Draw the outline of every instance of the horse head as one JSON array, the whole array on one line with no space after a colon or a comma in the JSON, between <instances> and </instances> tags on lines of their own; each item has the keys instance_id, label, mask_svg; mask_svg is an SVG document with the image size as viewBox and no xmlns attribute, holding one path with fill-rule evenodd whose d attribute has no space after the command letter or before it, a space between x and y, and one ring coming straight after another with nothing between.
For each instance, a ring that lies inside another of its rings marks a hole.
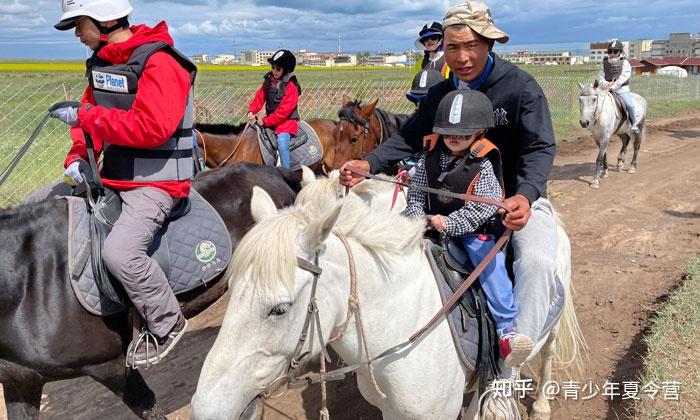
<instances>
[{"instance_id":1,"label":"horse head","mask_svg":"<svg viewBox=\"0 0 700 420\"><path fill-rule=\"evenodd\" d=\"M351 100L348 96L344 95L342 104L338 114L340 120L338 124L337 137L335 140L335 153L333 167L332 169L337 169L348 160L365 158L363 157L377 146L377 137L374 133L372 123L376 123L372 117L379 99L367 105L363 105L360 99Z\"/></svg>"},{"instance_id":2,"label":"horse head","mask_svg":"<svg viewBox=\"0 0 700 420\"><path fill-rule=\"evenodd\" d=\"M580 122L581 127L586 128L593 122L595 121L597 105L600 98L601 91L598 88L598 80L592 83L590 82L586 84L578 83L579 89L579 94Z\"/></svg>"},{"instance_id":3,"label":"horse head","mask_svg":"<svg viewBox=\"0 0 700 420\"><path fill-rule=\"evenodd\" d=\"M319 251L335 224L341 209L340 203L313 217L293 208L279 212L269 195L261 189L255 189L251 201L251 212L258 222L242 240L233 258L233 268L230 280L231 298L220 332L205 361L192 402L192 419L223 418L235 419L250 418L256 401L268 391L274 393L287 384L289 372L295 373L296 361L306 362L320 352L321 347L316 339L303 345L304 352L311 346L311 353L299 352L300 332L306 334L306 320L312 287L316 282L318 299L314 301L322 315L320 319L311 320L315 328L320 328L327 339L344 315L347 305L347 284L341 288L334 278L339 276L342 265L335 269L324 266L321 279L307 267L316 267Z\"/></svg>"}]
</instances>

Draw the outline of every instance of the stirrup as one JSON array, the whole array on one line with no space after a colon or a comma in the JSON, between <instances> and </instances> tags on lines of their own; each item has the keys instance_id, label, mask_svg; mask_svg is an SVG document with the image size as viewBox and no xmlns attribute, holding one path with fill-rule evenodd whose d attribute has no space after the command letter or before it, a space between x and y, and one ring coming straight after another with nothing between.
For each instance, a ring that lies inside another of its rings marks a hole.
<instances>
[{"instance_id":1,"label":"stirrup","mask_svg":"<svg viewBox=\"0 0 700 420\"><path fill-rule=\"evenodd\" d=\"M125 364L127 368L137 369L141 366L145 365L145 369L149 369L151 366L150 359L148 351L149 347L149 341L152 340L155 346L157 359L154 364L160 361L159 346L157 338L146 328L142 328L136 340L132 340L127 348L126 355ZM142 343L146 346L146 358L145 363L139 364L136 361L136 353Z\"/></svg>"}]
</instances>

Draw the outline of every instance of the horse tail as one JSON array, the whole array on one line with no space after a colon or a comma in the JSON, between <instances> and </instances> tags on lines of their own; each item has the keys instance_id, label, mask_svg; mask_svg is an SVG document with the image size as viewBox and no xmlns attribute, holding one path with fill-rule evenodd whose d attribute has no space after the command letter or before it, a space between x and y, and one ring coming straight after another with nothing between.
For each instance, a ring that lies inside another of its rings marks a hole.
<instances>
[{"instance_id":1,"label":"horse tail","mask_svg":"<svg viewBox=\"0 0 700 420\"><path fill-rule=\"evenodd\" d=\"M571 276L570 242L564 230L562 221L555 211L554 216L557 223L559 242L559 252L564 253L563 258L557 258L557 273L565 287L565 306L557 326L556 346L554 362L557 370L561 370L566 374L576 374L581 375L583 371L583 360L587 355L588 348L582 333L575 310L574 299L575 292Z\"/></svg>"}]
</instances>

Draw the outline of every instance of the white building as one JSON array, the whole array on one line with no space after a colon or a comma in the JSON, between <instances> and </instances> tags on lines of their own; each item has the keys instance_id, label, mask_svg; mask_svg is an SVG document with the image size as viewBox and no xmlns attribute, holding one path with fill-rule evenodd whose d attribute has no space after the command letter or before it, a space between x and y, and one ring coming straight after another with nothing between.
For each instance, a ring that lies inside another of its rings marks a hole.
<instances>
[{"instance_id":1,"label":"white building","mask_svg":"<svg viewBox=\"0 0 700 420\"><path fill-rule=\"evenodd\" d=\"M223 65L229 64L233 64L235 61L235 56L230 54L222 54L215 56L211 61L212 64Z\"/></svg>"},{"instance_id":2,"label":"white building","mask_svg":"<svg viewBox=\"0 0 700 420\"><path fill-rule=\"evenodd\" d=\"M274 51L246 50L248 51L242 51L240 55L240 59L241 63L250 65L255 66L267 66L268 64L267 59L273 56L273 54L276 52Z\"/></svg>"},{"instance_id":3,"label":"white building","mask_svg":"<svg viewBox=\"0 0 700 420\"><path fill-rule=\"evenodd\" d=\"M669 56L680 57L700 57L700 34L682 33L671 33L668 40L654 40L652 43L651 57L657 57Z\"/></svg>"},{"instance_id":4,"label":"white building","mask_svg":"<svg viewBox=\"0 0 700 420\"><path fill-rule=\"evenodd\" d=\"M385 66L399 64L403 64L407 62L407 56L404 54L398 55L384 54L379 55L372 55L367 58L366 65L371 66Z\"/></svg>"},{"instance_id":5,"label":"white building","mask_svg":"<svg viewBox=\"0 0 700 420\"><path fill-rule=\"evenodd\" d=\"M200 55L195 55L191 56L192 61L195 63L208 63L210 62L210 58L208 54L198 54Z\"/></svg>"}]
</instances>

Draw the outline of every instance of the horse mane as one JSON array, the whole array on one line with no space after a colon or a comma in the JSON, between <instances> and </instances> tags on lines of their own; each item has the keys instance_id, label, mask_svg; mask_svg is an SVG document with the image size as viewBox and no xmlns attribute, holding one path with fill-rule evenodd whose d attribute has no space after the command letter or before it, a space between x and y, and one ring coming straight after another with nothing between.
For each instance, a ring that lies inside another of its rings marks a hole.
<instances>
[{"instance_id":1,"label":"horse mane","mask_svg":"<svg viewBox=\"0 0 700 420\"><path fill-rule=\"evenodd\" d=\"M355 99L348 102L343 106L344 108L351 107L355 107L362 108L362 100L359 98L355 98Z\"/></svg>"},{"instance_id":2,"label":"horse mane","mask_svg":"<svg viewBox=\"0 0 700 420\"><path fill-rule=\"evenodd\" d=\"M237 125L223 124L196 123L195 123L194 124L194 129L204 133L214 134L221 135L237 135L241 133L245 127L245 123L241 123Z\"/></svg>"},{"instance_id":3,"label":"horse mane","mask_svg":"<svg viewBox=\"0 0 700 420\"><path fill-rule=\"evenodd\" d=\"M320 214L325 214L341 202L342 209L334 228L343 232L355 247L360 246L367 250L387 272L391 272L397 256L410 254L421 249L424 226L422 221L409 219L401 215L373 210L358 197L352 194L345 198L338 198L328 180L319 180L304 187L301 193L302 199L293 206L282 210L276 215L257 224L245 235L234 253L232 279L254 279L253 285L240 285L254 287L256 296L268 298L280 290L292 290L295 282L297 235ZM305 194L306 189L313 190L317 194ZM318 192L324 190L328 192L324 195ZM396 231L402 233L397 239Z\"/></svg>"}]
</instances>

